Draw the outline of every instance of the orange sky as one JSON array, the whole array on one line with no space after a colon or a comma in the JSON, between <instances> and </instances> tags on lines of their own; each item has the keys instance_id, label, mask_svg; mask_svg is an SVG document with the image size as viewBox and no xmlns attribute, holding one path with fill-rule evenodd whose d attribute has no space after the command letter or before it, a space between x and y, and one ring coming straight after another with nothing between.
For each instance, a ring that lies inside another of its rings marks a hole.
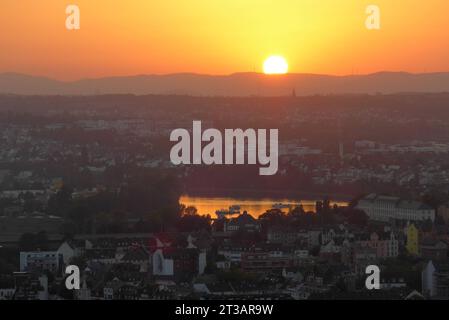
<instances>
[{"instance_id":1,"label":"orange sky","mask_svg":"<svg viewBox=\"0 0 449 320\"><path fill-rule=\"evenodd\" d=\"M291 72L338 74L367 73L385 70L417 72L449 71L449 0L369 0L197 0L132 0L122 1L100 0L0 0L0 72L11 71L63 79L117 75L189 72L220 74L248 71L261 71L263 60L271 54L283 55L289 62ZM70 3L79 5L81 12L81 31L69 31L65 29L65 6ZM365 28L365 9L368 4L377 4L381 10L381 30L371 32Z\"/></svg>"}]
</instances>

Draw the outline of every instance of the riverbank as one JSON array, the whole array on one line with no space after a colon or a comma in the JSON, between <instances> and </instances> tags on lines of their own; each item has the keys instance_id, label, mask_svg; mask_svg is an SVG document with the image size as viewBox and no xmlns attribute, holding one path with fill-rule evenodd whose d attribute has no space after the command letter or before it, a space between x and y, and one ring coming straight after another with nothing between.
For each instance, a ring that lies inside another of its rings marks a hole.
<instances>
[{"instance_id":1,"label":"riverbank","mask_svg":"<svg viewBox=\"0 0 449 320\"><path fill-rule=\"evenodd\" d=\"M184 190L183 195L191 197L223 198L248 199L248 198L255 199L262 199L266 198L271 199L283 198L296 199L316 199L323 200L327 198L336 201L350 202L356 197L355 195L339 193L311 192L306 192L298 190L288 189L283 190L275 189L258 189L236 188L222 188L212 187L210 188L189 188Z\"/></svg>"}]
</instances>

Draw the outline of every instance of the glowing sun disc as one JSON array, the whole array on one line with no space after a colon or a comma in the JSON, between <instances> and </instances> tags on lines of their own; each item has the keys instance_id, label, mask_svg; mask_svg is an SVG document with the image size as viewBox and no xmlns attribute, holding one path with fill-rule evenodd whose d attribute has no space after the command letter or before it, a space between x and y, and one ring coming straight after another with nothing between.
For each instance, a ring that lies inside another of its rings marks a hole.
<instances>
[{"instance_id":1,"label":"glowing sun disc","mask_svg":"<svg viewBox=\"0 0 449 320\"><path fill-rule=\"evenodd\" d=\"M263 70L265 74L286 74L288 71L288 64L285 58L281 56L269 56L264 62L263 66Z\"/></svg>"}]
</instances>

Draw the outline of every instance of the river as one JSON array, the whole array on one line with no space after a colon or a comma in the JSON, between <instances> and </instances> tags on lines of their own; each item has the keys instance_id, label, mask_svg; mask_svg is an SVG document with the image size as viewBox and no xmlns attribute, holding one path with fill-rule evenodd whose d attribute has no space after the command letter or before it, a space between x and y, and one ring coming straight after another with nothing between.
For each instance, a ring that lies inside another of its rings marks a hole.
<instances>
[{"instance_id":1,"label":"river","mask_svg":"<svg viewBox=\"0 0 449 320\"><path fill-rule=\"evenodd\" d=\"M216 216L215 211L222 209L227 209L233 205L239 205L241 209L241 212L246 211L254 217L256 218L262 214L267 210L272 208L273 204L278 203L295 205L302 204L305 211L315 211L315 205L318 200L280 199L267 198L259 199L240 199L228 197L194 197L185 195L180 198L179 202L187 206L192 206L196 207L200 215L205 215L210 214L214 219ZM331 207L335 204L339 206L347 206L349 203L342 201L331 201ZM282 209L285 211L289 209Z\"/></svg>"}]
</instances>

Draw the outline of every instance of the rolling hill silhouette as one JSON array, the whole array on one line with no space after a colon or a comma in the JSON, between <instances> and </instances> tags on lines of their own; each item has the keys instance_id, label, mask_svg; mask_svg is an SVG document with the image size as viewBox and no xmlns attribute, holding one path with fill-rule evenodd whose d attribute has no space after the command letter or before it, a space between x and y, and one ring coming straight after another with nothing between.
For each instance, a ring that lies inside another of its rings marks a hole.
<instances>
[{"instance_id":1,"label":"rolling hill silhouette","mask_svg":"<svg viewBox=\"0 0 449 320\"><path fill-rule=\"evenodd\" d=\"M0 73L0 94L37 95L86 95L109 94L173 94L203 96L280 96L291 95L294 89L297 95L334 94L385 93L383 94L406 92L449 92L449 72L414 74L402 72L380 72L375 74L338 76L311 74L292 74L273 76L269 76L258 73L238 73L221 76L186 73L163 75L143 75L89 79L83 79L75 81L60 81L44 77L38 77L15 73Z\"/></svg>"}]
</instances>

